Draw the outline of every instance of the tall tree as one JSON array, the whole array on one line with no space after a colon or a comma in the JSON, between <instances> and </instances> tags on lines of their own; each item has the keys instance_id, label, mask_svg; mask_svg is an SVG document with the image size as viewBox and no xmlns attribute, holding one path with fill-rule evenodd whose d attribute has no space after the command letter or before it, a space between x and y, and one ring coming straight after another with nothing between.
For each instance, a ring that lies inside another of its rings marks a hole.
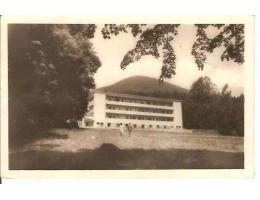
<instances>
[{"instance_id":1,"label":"tall tree","mask_svg":"<svg viewBox=\"0 0 260 200\"><path fill-rule=\"evenodd\" d=\"M22 129L26 127L30 129L35 126L39 127L50 126L62 123L69 118L79 118L84 112L86 108L86 98L89 89L94 87L93 75L101 65L100 61L93 51L89 38L94 37L95 25L77 25L76 27L72 25L22 24L10 24L8 32L8 42L9 96L10 128L18 128L13 131L23 131Z\"/></svg>"},{"instance_id":2,"label":"tall tree","mask_svg":"<svg viewBox=\"0 0 260 200\"><path fill-rule=\"evenodd\" d=\"M216 102L218 97L217 94L217 90L215 85L211 80L209 77L201 77L196 81L192 84L191 88L184 102L183 108L184 112L184 125L186 128L207 129L214 129L215 127L216 113Z\"/></svg>"},{"instance_id":3,"label":"tall tree","mask_svg":"<svg viewBox=\"0 0 260 200\"><path fill-rule=\"evenodd\" d=\"M231 96L231 92L232 91L228 90L228 85L226 84L223 88L219 96L218 106L216 111L218 117L216 123L216 128L220 133L228 135L240 135L240 136L244 135L244 95L240 95L239 97L233 97Z\"/></svg>"},{"instance_id":4,"label":"tall tree","mask_svg":"<svg viewBox=\"0 0 260 200\"><path fill-rule=\"evenodd\" d=\"M184 101L183 110L183 119L185 128L196 129L213 129L218 131L219 133L227 135L235 135L244 136L244 98L243 94L238 97L232 97L231 92L228 88L227 84L224 86L221 92L218 92L215 86L212 82L209 77L202 77L195 81L192 85L190 90L187 96Z\"/></svg>"}]
</instances>

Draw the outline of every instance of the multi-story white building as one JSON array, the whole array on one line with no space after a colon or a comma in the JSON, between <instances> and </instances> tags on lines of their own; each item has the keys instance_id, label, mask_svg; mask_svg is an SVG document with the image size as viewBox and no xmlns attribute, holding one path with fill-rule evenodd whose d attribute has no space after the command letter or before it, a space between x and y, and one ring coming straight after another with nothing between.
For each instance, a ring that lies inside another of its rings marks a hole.
<instances>
[{"instance_id":1,"label":"multi-story white building","mask_svg":"<svg viewBox=\"0 0 260 200\"><path fill-rule=\"evenodd\" d=\"M182 106L181 101L170 99L150 97L133 95L116 93L105 92L97 90L93 90L89 98L88 110L85 116L82 121L82 127L119 127L121 123L126 126L131 123L134 128L149 129L182 129L183 125L182 118Z\"/></svg>"}]
</instances>

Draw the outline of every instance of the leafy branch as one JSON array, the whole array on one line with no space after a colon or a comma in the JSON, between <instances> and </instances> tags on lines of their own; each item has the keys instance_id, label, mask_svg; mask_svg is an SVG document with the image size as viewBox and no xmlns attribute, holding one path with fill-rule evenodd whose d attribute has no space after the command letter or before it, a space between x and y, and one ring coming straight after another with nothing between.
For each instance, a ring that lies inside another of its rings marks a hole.
<instances>
[{"instance_id":1,"label":"leafy branch","mask_svg":"<svg viewBox=\"0 0 260 200\"><path fill-rule=\"evenodd\" d=\"M105 24L101 31L103 35L104 39L109 39L122 33L126 33L130 32L134 37L140 37L136 44L135 48L128 51L121 62L120 66L123 70L130 64L140 60L143 56L150 55L157 59L162 57L162 63L160 79L169 78L176 74L176 56L172 44L175 37L178 33L179 24L158 24L154 25L140 24ZM223 51L220 57L222 61L229 61L231 60L239 64L244 63L244 24L195 24L196 29L196 38L192 47L191 54L194 56L195 62L199 70L203 70L204 66L206 62L208 53L213 53L215 49L223 47ZM213 38L208 37L207 30L211 27L217 28L218 32Z\"/></svg>"}]
</instances>

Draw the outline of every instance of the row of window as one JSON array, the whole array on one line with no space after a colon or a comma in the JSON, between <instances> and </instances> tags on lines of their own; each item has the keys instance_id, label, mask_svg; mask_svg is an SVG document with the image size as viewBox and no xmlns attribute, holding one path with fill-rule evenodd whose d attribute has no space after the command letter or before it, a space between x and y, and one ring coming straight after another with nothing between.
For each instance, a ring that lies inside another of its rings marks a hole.
<instances>
[{"instance_id":1,"label":"row of window","mask_svg":"<svg viewBox=\"0 0 260 200\"><path fill-rule=\"evenodd\" d=\"M152 128L165 129L174 128L174 126L158 125L153 125L149 124L151 125L139 124L132 124L133 128ZM115 125L116 127L120 127L120 125L125 125L123 126L128 127L128 124L118 123L114 124L110 123L106 123L106 124L102 122L96 122L96 125L98 125L102 127L103 126L111 127ZM177 129L181 128L181 126L176 126Z\"/></svg>"},{"instance_id":2,"label":"row of window","mask_svg":"<svg viewBox=\"0 0 260 200\"><path fill-rule=\"evenodd\" d=\"M174 121L174 118L173 117L169 117L153 116L142 116L132 115L120 114L110 113L106 113L106 117L109 118L127 119L142 120L160 121Z\"/></svg>"},{"instance_id":3,"label":"row of window","mask_svg":"<svg viewBox=\"0 0 260 200\"><path fill-rule=\"evenodd\" d=\"M129 97L125 98L126 97L120 97L108 95L106 95L106 100L109 101L125 102L132 103L136 103L152 105L168 106L172 106L174 104L171 102L167 102L152 100L146 100L134 98Z\"/></svg>"},{"instance_id":4,"label":"row of window","mask_svg":"<svg viewBox=\"0 0 260 200\"><path fill-rule=\"evenodd\" d=\"M132 111L143 112L160 113L169 114L173 114L173 110L166 109L150 108L134 107L128 106L114 105L106 104L106 108L108 109L115 110L119 110Z\"/></svg>"}]
</instances>

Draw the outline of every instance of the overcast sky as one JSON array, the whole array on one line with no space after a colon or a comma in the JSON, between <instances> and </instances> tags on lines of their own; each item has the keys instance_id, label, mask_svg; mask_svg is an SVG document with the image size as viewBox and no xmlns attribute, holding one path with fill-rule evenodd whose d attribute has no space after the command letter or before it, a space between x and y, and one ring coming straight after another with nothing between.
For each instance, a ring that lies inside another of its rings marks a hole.
<instances>
[{"instance_id":1,"label":"overcast sky","mask_svg":"<svg viewBox=\"0 0 260 200\"><path fill-rule=\"evenodd\" d=\"M212 54L208 54L207 62L203 71L199 71L191 54L191 50L195 37L196 31L193 25L181 25L179 28L179 33L175 38L172 44L176 53L176 75L169 79L164 79L168 82L189 89L192 83L200 77L203 76L209 76L219 89L223 87L225 83L229 84L233 95L240 95L243 91L243 65L238 65L232 61L228 62L224 62L220 60L221 48ZM98 26L95 37L92 41L94 49L101 60L102 64L95 76L95 82L97 88L109 85L128 77L138 75L142 75L157 78L159 77L162 64L161 58L156 59L151 56L144 56L138 61L129 65L124 71L119 67L123 57L130 49L134 48L137 40L129 33L121 33L118 37L113 37L109 40L103 38L100 30L102 26ZM213 29L208 33L214 35L215 33Z\"/></svg>"}]
</instances>

